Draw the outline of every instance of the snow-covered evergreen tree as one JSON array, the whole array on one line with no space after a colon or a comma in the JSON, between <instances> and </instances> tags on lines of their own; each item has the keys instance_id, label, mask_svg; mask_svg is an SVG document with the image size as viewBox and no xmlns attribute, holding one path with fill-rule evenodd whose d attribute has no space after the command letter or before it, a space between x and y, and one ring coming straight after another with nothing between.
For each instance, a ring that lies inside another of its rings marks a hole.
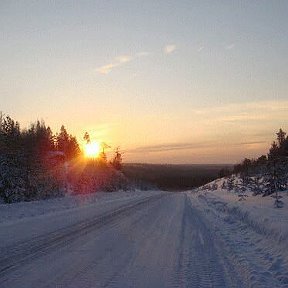
<instances>
[{"instance_id":1,"label":"snow-covered evergreen tree","mask_svg":"<svg viewBox=\"0 0 288 288\"><path fill-rule=\"evenodd\" d=\"M258 194L263 194L264 190L264 177L260 174L258 174L253 177L250 178L249 189L253 192L253 196L260 195Z\"/></svg>"},{"instance_id":2,"label":"snow-covered evergreen tree","mask_svg":"<svg viewBox=\"0 0 288 288\"><path fill-rule=\"evenodd\" d=\"M288 166L287 159L283 157L273 157L273 158L269 160L267 167L267 172L265 176L265 188L264 195L262 196L272 195L271 198L272 196L275 200L275 204L274 202L275 207L279 208L283 206L284 204L280 199L283 197L278 193L283 190L287 189L287 170Z\"/></svg>"},{"instance_id":3,"label":"snow-covered evergreen tree","mask_svg":"<svg viewBox=\"0 0 288 288\"><path fill-rule=\"evenodd\" d=\"M227 187L228 191L232 191L235 187L235 176L233 175L227 179Z\"/></svg>"},{"instance_id":4,"label":"snow-covered evergreen tree","mask_svg":"<svg viewBox=\"0 0 288 288\"><path fill-rule=\"evenodd\" d=\"M5 203L9 203L21 201L25 200L25 182L22 171L19 157L16 157L19 155L7 154L5 155L1 155L0 160L0 196Z\"/></svg>"},{"instance_id":5,"label":"snow-covered evergreen tree","mask_svg":"<svg viewBox=\"0 0 288 288\"><path fill-rule=\"evenodd\" d=\"M242 172L241 174L240 172L239 178L236 184L236 190L238 194L239 200L240 201L246 200L246 196L247 198L248 196L246 193L249 188L250 179L247 172Z\"/></svg>"}]
</instances>

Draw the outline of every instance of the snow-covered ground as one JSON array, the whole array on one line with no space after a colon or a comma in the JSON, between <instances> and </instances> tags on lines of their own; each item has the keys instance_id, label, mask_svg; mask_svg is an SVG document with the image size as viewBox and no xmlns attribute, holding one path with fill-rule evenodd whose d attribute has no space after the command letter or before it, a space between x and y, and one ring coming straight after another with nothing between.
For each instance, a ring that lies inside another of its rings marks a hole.
<instances>
[{"instance_id":1,"label":"snow-covered ground","mask_svg":"<svg viewBox=\"0 0 288 288\"><path fill-rule=\"evenodd\" d=\"M124 202L131 199L138 198L152 194L152 195L156 193L155 191L149 191L144 194L137 190L135 191L129 191L105 192L99 192L91 194L75 195L72 196L68 195L62 198L53 198L45 200L34 201L30 202L22 202L10 204L0 204L0 224L4 222L7 223L18 221L26 218L56 213L61 213L68 210L73 209L80 209L87 208L90 206L101 205L101 206L105 203L109 205L113 202Z\"/></svg>"},{"instance_id":2,"label":"snow-covered ground","mask_svg":"<svg viewBox=\"0 0 288 288\"><path fill-rule=\"evenodd\" d=\"M271 198L248 197L247 201L239 202L236 195L220 189L215 191L201 190L179 193L170 193L158 191L101 193L92 195L74 196L44 201L6 205L0 205L0 288L69 287L220 287L288 287L287 216L287 208L275 209Z\"/></svg>"},{"instance_id":3,"label":"snow-covered ground","mask_svg":"<svg viewBox=\"0 0 288 288\"><path fill-rule=\"evenodd\" d=\"M221 189L224 179L218 179L218 180L211 182L211 184L215 183L219 187L216 191L202 190L202 193L198 193L207 203L209 205L221 212L225 212L236 216L259 233L270 238L272 238L276 241L280 241L288 240L288 191L279 192L283 198L281 199L284 203L283 208L275 208L274 203L275 199L270 196L262 197L262 195L253 196L251 191L247 190L246 193L248 197L243 201L239 201L238 193L233 190L229 191L226 189ZM201 189L197 190L201 192Z\"/></svg>"},{"instance_id":4,"label":"snow-covered ground","mask_svg":"<svg viewBox=\"0 0 288 288\"><path fill-rule=\"evenodd\" d=\"M224 179L219 179L204 186L213 188L213 184L217 184L218 188L215 191L201 188L195 191L191 191L190 198L196 207L205 213L205 218L215 230L215 234L224 244L226 249L231 251L227 255L235 265L243 269L242 273L251 283L252 287L288 287L288 191L280 192L283 197L284 207L280 208L274 208L274 199L268 196L264 197L261 195L253 196L251 191L246 191L247 196L245 201L239 201L238 193L234 190L230 191L221 188Z\"/></svg>"},{"instance_id":5,"label":"snow-covered ground","mask_svg":"<svg viewBox=\"0 0 288 288\"><path fill-rule=\"evenodd\" d=\"M132 192L123 192L99 193L74 196L69 196L62 198L58 198L47 200L43 200L31 202L23 202L11 204L4 204L0 205L0 215L1 219L0 226L0 249L6 245L13 246L13 244L43 235L79 224L87 223L96 217L102 216L108 213L114 212L118 209L129 207L130 203L134 204L162 193L157 191L151 191L145 193L130 191Z\"/></svg>"}]
</instances>

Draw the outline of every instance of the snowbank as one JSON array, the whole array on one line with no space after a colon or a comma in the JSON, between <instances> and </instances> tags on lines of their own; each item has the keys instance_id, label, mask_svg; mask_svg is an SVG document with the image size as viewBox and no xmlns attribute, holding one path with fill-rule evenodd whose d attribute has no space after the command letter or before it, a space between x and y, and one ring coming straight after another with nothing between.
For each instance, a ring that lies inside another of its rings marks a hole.
<instances>
[{"instance_id":1,"label":"snowbank","mask_svg":"<svg viewBox=\"0 0 288 288\"><path fill-rule=\"evenodd\" d=\"M126 191L108 192L98 192L90 194L76 195L68 195L64 197L60 198L55 198L44 200L35 201L29 202L21 202L9 204L0 204L0 224L3 223L18 221L25 218L35 217L49 214L58 213L73 209L80 209L91 206L100 206L105 203L117 202L126 201L133 198L138 197L143 197L143 195L151 195L151 193L156 193L153 191L148 191L144 194L137 191Z\"/></svg>"},{"instance_id":2,"label":"snowbank","mask_svg":"<svg viewBox=\"0 0 288 288\"><path fill-rule=\"evenodd\" d=\"M268 238L271 238L279 242L288 241L288 191L280 192L283 197L284 207L280 209L274 208L274 199L268 196L262 198L262 195L252 196L252 192L248 190L246 193L248 196L245 201L239 201L238 193L234 190L229 191L221 188L223 183L225 180L221 178L210 183L203 188L198 189L199 195L199 199L206 202L211 207L219 211L235 217L251 227L258 233L263 235ZM215 190L204 189L205 187L214 187Z\"/></svg>"},{"instance_id":3,"label":"snowbank","mask_svg":"<svg viewBox=\"0 0 288 288\"><path fill-rule=\"evenodd\" d=\"M223 185L224 179L218 179L200 188L188 193L192 206L201 211L203 216L214 235L213 237L218 240L225 256L232 264L241 276L248 283L246 287L288 287L288 195L287 191L281 193L283 197L281 200L285 203L283 208L274 208L274 199L270 197L252 196L252 191L246 189L245 194L247 194L246 200L239 201L240 197L238 197L239 191L222 189Z\"/></svg>"}]
</instances>

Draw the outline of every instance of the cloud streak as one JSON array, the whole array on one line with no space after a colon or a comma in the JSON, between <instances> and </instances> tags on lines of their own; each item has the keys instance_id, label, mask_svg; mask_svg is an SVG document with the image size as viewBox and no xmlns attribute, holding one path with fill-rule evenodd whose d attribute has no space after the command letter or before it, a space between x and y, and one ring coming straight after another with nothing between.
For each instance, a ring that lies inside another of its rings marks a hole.
<instances>
[{"instance_id":1,"label":"cloud streak","mask_svg":"<svg viewBox=\"0 0 288 288\"><path fill-rule=\"evenodd\" d=\"M226 47L223 47L227 50L230 50L234 48L235 46L235 44L233 43L229 44L224 46Z\"/></svg>"},{"instance_id":2,"label":"cloud streak","mask_svg":"<svg viewBox=\"0 0 288 288\"><path fill-rule=\"evenodd\" d=\"M246 102L242 103L234 103L221 106L208 107L203 109L194 109L193 112L200 117L213 117L217 116L217 119L226 122L236 122L244 120L260 120L276 118L281 119L287 113L288 107L288 100L283 100L275 101L272 100L270 101Z\"/></svg>"},{"instance_id":3,"label":"cloud streak","mask_svg":"<svg viewBox=\"0 0 288 288\"><path fill-rule=\"evenodd\" d=\"M204 50L204 46L200 46L197 50L199 52L203 51Z\"/></svg>"},{"instance_id":4,"label":"cloud streak","mask_svg":"<svg viewBox=\"0 0 288 288\"><path fill-rule=\"evenodd\" d=\"M171 151L188 150L192 150L210 148L214 148L220 143L213 141L209 141L211 142L198 142L176 143L170 143L155 145L136 147L135 149L131 149L125 152L128 153L149 153L166 152ZM247 141L249 142L231 143L229 144L230 148L231 146L235 147L238 146L257 145L265 144L267 142L263 141Z\"/></svg>"},{"instance_id":5,"label":"cloud streak","mask_svg":"<svg viewBox=\"0 0 288 288\"><path fill-rule=\"evenodd\" d=\"M117 57L110 63L102 66L98 68L97 67L97 72L105 75L109 73L115 68L123 65L132 61L133 59L134 58L128 55L123 55L118 57Z\"/></svg>"},{"instance_id":6,"label":"cloud streak","mask_svg":"<svg viewBox=\"0 0 288 288\"><path fill-rule=\"evenodd\" d=\"M171 53L175 52L176 48L176 45L174 44L168 44L170 45L166 45L164 48L164 52L166 55L173 54Z\"/></svg>"},{"instance_id":7,"label":"cloud streak","mask_svg":"<svg viewBox=\"0 0 288 288\"><path fill-rule=\"evenodd\" d=\"M139 52L134 55L122 55L114 58L112 62L104 65L96 69L97 72L101 74L106 75L110 73L113 69L124 65L138 58L147 56L151 53L145 52Z\"/></svg>"},{"instance_id":8,"label":"cloud streak","mask_svg":"<svg viewBox=\"0 0 288 288\"><path fill-rule=\"evenodd\" d=\"M123 55L116 57L109 63L101 66L97 68L96 69L97 72L103 75L105 75L109 74L113 70L131 62L138 58L149 56L151 53L144 51L140 51L133 55ZM173 53L174 53L177 48L175 44L169 44L164 47L163 51L165 55L169 55Z\"/></svg>"}]
</instances>

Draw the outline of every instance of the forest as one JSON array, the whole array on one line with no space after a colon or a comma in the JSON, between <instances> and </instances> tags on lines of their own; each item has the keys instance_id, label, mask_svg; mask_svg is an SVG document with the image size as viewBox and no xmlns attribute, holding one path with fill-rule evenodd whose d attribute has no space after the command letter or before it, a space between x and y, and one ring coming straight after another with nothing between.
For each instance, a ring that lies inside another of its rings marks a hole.
<instances>
[{"instance_id":1,"label":"forest","mask_svg":"<svg viewBox=\"0 0 288 288\"><path fill-rule=\"evenodd\" d=\"M233 170L231 173L227 173L223 179L224 180L220 186L214 182L203 186L203 190L207 189L213 191L219 189L237 192L240 201L245 200L248 196L247 192L251 191L253 196L259 195L266 196L270 196L275 199L274 204L275 208L282 208L285 203L281 200L283 197L280 192L286 191L288 187L288 138L286 133L280 128L276 134L277 138L272 143L267 155L263 155L255 159L250 159L246 158L239 164L235 165Z\"/></svg>"},{"instance_id":2,"label":"forest","mask_svg":"<svg viewBox=\"0 0 288 288\"><path fill-rule=\"evenodd\" d=\"M59 132L55 133L42 121L36 121L27 129L20 129L20 123L0 113L0 202L11 203L21 201L29 201L54 197L61 197L67 194L91 193L99 191L112 191L132 189L148 190L155 189L170 191L180 191L192 189L203 185L219 177L229 177L225 184L229 187L234 185L242 193L248 186L256 194L270 195L275 192L287 189L288 181L288 136L281 128L276 134L277 138L272 142L271 147L267 154L254 159L245 158L241 163L234 166L230 165L181 165L123 164L120 150L116 149L112 159L108 159L104 151L95 159L88 159L84 157L77 140L75 136L70 134L62 124ZM234 183L236 181L231 174L239 176L240 182ZM85 132L84 139L89 142L89 134Z\"/></svg>"},{"instance_id":3,"label":"forest","mask_svg":"<svg viewBox=\"0 0 288 288\"><path fill-rule=\"evenodd\" d=\"M82 154L76 138L67 132L64 126L62 125L59 132L54 134L50 127L46 125L43 121L37 121L30 125L29 129L20 129L20 124L9 116L4 117L1 113L0 124L0 202L9 203L21 201L28 201L63 196L67 193L86 193L98 191L112 191L125 188L127 184L124 175L119 171L121 168L121 155L117 149L114 156L109 162L104 152L97 160L85 159Z\"/></svg>"}]
</instances>

